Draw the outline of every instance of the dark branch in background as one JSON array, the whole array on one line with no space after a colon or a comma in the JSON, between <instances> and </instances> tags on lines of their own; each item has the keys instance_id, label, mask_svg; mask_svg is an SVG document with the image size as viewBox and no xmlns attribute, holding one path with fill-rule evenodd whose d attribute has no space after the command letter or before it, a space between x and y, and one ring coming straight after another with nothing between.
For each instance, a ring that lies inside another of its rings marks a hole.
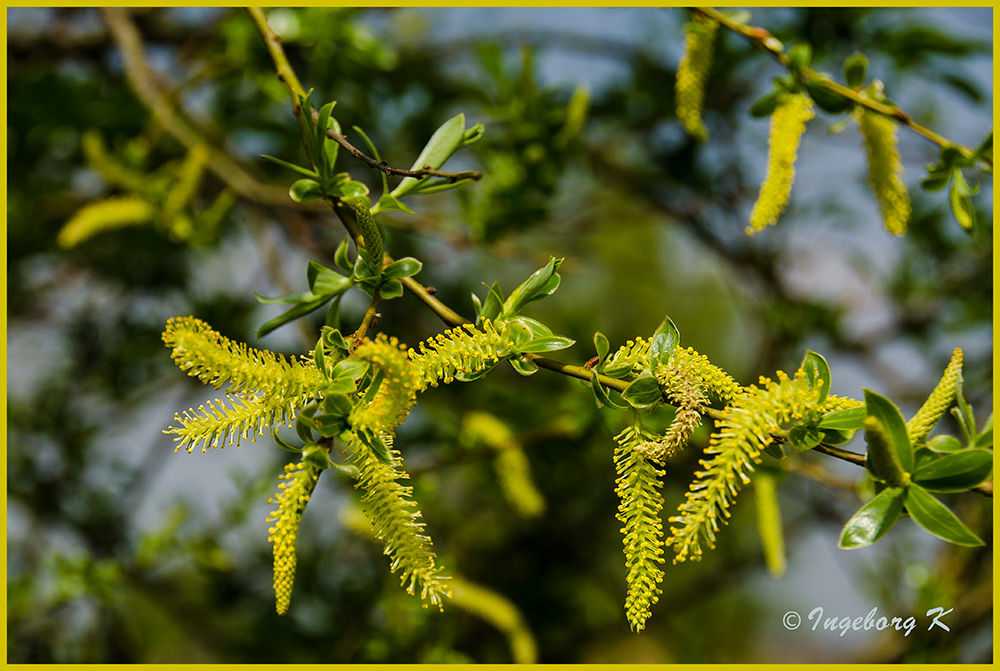
<instances>
[{"instance_id":1,"label":"dark branch in background","mask_svg":"<svg viewBox=\"0 0 1000 671\"><path fill-rule=\"evenodd\" d=\"M835 81L820 76L810 68L795 69L790 66L789 58L784 52L779 42L766 29L738 23L713 8L705 7L697 7L692 10L712 19L730 31L741 36L758 49L767 54L784 67L794 76L804 83L824 88L872 111L897 120L918 134L942 148L951 147L956 148L968 157L974 155L974 150L956 143L941 135L913 121L909 114L899 107L863 97L856 91ZM984 156L980 159L992 166L993 162L992 157Z\"/></svg>"},{"instance_id":2,"label":"dark branch in background","mask_svg":"<svg viewBox=\"0 0 1000 671\"><path fill-rule=\"evenodd\" d=\"M248 8L248 12L261 34L274 61L279 80L288 88L296 114L300 113L297 96L305 94L285 54L279 36L270 28L262 11L257 8ZM403 279L403 284L410 290L449 326L457 326L470 322L437 299L422 285L411 277ZM592 371L582 366L568 364L531 353L522 356L542 368L588 382L592 380ZM865 467L865 456L821 444L813 450ZM329 203L357 243L357 233L352 211L338 199L334 199ZM609 388L621 392L628 386L629 382L598 374L599 383ZM703 413L715 420L722 420L726 412L707 407ZM974 489L981 494L992 496L992 481ZM339 142L340 135L328 130L327 135ZM374 167L389 167L369 158L375 163ZM314 121L319 114L312 110ZM391 257L386 256L386 262L391 264ZM719 249L727 249L724 245L718 244ZM346 138L341 144L346 147ZM730 249L730 254L737 254Z\"/></svg>"},{"instance_id":3,"label":"dark branch in background","mask_svg":"<svg viewBox=\"0 0 1000 671\"><path fill-rule=\"evenodd\" d=\"M104 8L103 13L111 34L121 51L127 80L139 101L143 103L163 127L188 149L198 146L206 148L208 168L242 197L258 202L287 207L302 207L289 200L286 188L264 184L258 181L231 158L202 137L201 133L173 107L164 89L146 63L141 35L125 9L119 8Z\"/></svg>"}]
</instances>

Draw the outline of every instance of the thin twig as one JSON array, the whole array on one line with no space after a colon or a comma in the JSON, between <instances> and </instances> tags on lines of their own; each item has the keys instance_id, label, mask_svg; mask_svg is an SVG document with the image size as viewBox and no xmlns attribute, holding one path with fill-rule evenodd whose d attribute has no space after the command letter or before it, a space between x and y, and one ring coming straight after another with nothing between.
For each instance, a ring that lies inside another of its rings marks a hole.
<instances>
[{"instance_id":1,"label":"thin twig","mask_svg":"<svg viewBox=\"0 0 1000 671\"><path fill-rule=\"evenodd\" d=\"M360 325L354 334L354 338L351 346L352 350L357 347L365 336L368 330L372 325L377 315L377 309L381 300L381 295L376 291L372 299Z\"/></svg>"},{"instance_id":2,"label":"thin twig","mask_svg":"<svg viewBox=\"0 0 1000 671\"><path fill-rule=\"evenodd\" d=\"M797 70L790 66L790 59L783 51L780 43L766 29L735 22L724 14L710 7L696 7L692 10L717 22L728 30L741 36L758 49L769 55L803 83L824 88L841 96L858 105L880 114L897 120L921 136L942 148L950 147L957 149L968 157L974 155L974 150L954 142L930 129L913 121L909 114L897 106L864 97L857 91L835 81L820 76L813 70L807 67ZM992 166L993 161L991 156L983 156L979 159Z\"/></svg>"},{"instance_id":3,"label":"thin twig","mask_svg":"<svg viewBox=\"0 0 1000 671\"><path fill-rule=\"evenodd\" d=\"M277 77L287 88L293 104L293 109L298 117L301 113L299 99L307 94L298 79L284 51L280 36L269 26L266 16L260 8L250 7L247 11L262 37L275 65ZM453 182L463 179L480 180L483 174L477 171L445 172L426 166L416 170L411 170L392 167L387 162L378 160L367 155L348 141L345 136L327 128L326 135L340 145L353 157L363 162L371 168L376 169L388 175L418 178L433 176L440 177ZM318 111L312 108L311 115L314 124L318 119Z\"/></svg>"}]
</instances>

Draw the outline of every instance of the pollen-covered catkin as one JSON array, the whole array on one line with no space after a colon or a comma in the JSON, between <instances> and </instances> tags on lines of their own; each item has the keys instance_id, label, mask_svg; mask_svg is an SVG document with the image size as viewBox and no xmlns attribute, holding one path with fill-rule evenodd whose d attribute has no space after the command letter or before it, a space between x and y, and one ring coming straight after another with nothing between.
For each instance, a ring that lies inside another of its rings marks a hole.
<instances>
[{"instance_id":1,"label":"pollen-covered catkin","mask_svg":"<svg viewBox=\"0 0 1000 671\"><path fill-rule=\"evenodd\" d=\"M780 97L771 118L767 175L761 186L758 198L753 208L747 233L752 234L776 223L779 215L783 212L789 200L794 177L794 166L801 137L808 121L815 117L812 100L804 94L783 93Z\"/></svg>"},{"instance_id":2,"label":"pollen-covered catkin","mask_svg":"<svg viewBox=\"0 0 1000 671\"><path fill-rule=\"evenodd\" d=\"M289 608L297 561L296 548L298 531L304 511L318 479L320 472L302 462L286 464L277 493L269 502L277 500L278 509L269 513L266 522L273 525L269 530L269 542L273 545L274 577L274 587L276 602L276 610L279 615L284 615Z\"/></svg>"},{"instance_id":3,"label":"pollen-covered catkin","mask_svg":"<svg viewBox=\"0 0 1000 671\"><path fill-rule=\"evenodd\" d=\"M704 548L714 548L717 532L730 516L730 508L742 486L750 483L750 475L761 458L762 449L774 441L771 432L785 430L795 424L816 421L819 417L819 390L810 388L803 371L799 370L792 379L779 370L776 381L761 377L761 387L752 386L729 407L712 437L699 470L676 514L668 520L673 525L666 542L675 552L674 563L700 560Z\"/></svg>"},{"instance_id":4,"label":"pollen-covered catkin","mask_svg":"<svg viewBox=\"0 0 1000 671\"><path fill-rule=\"evenodd\" d=\"M904 172L897 146L896 124L892 120L877 113L859 107L854 116L863 139L867 159L868 175L868 182L877 198L885 229L896 236L901 236L905 234L912 209L909 195L903 178Z\"/></svg>"},{"instance_id":5,"label":"pollen-covered catkin","mask_svg":"<svg viewBox=\"0 0 1000 671\"><path fill-rule=\"evenodd\" d=\"M622 524L623 541L627 573L626 615L633 631L641 631L650 615L651 606L657 602L661 591L659 586L664 574L660 566L663 562L663 528L660 515L663 503L661 490L664 471L657 468L658 460L644 456L637 447L656 439L640 427L628 427L615 438L616 444L614 459L617 474L616 493L621 501L616 517Z\"/></svg>"},{"instance_id":6,"label":"pollen-covered catkin","mask_svg":"<svg viewBox=\"0 0 1000 671\"><path fill-rule=\"evenodd\" d=\"M718 27L717 22L700 14L695 14L691 21L685 26L686 37L684 54L678 66L675 85L677 117L687 132L700 141L707 140L708 134L702 118L705 86L712 59L714 42Z\"/></svg>"}]
</instances>

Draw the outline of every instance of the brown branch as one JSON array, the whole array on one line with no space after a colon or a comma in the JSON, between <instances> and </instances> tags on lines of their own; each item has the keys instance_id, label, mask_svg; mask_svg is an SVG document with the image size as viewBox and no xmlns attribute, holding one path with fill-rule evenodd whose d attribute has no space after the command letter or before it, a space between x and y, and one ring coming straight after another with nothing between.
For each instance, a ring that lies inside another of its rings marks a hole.
<instances>
[{"instance_id":1,"label":"brown branch","mask_svg":"<svg viewBox=\"0 0 1000 671\"><path fill-rule=\"evenodd\" d=\"M300 207L289 199L286 188L264 184L258 181L227 155L207 141L197 129L176 110L170 102L165 90L147 64L141 35L124 8L104 8L103 13L113 38L121 51L127 80L137 98L166 130L189 149L200 145L207 150L207 167L242 197L258 202L289 207Z\"/></svg>"},{"instance_id":2,"label":"brown branch","mask_svg":"<svg viewBox=\"0 0 1000 671\"><path fill-rule=\"evenodd\" d=\"M724 14L710 7L696 7L691 9L717 22L730 31L739 35L783 66L802 83L822 87L847 99L853 103L885 116L895 119L915 132L943 149L949 147L957 149L967 157L974 155L974 150L954 142L930 129L913 121L909 114L899 107L864 97L857 91L830 79L821 76L810 68L795 69L791 67L789 57L784 53L782 45L766 29L735 22ZM992 166L993 162L992 157L984 156L979 159Z\"/></svg>"}]
</instances>

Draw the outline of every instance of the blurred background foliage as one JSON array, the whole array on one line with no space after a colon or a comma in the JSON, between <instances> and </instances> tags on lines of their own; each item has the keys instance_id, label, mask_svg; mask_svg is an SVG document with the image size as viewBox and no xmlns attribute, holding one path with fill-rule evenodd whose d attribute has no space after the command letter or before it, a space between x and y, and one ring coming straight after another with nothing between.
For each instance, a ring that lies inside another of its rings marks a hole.
<instances>
[{"instance_id":1,"label":"blurred background foliage","mask_svg":"<svg viewBox=\"0 0 1000 671\"><path fill-rule=\"evenodd\" d=\"M130 90L121 51L97 9L8 9L8 444L8 662L509 662L512 650L500 628L460 607L428 613L399 589L377 545L351 528L355 494L334 472L323 479L305 516L291 613L274 615L264 504L287 456L265 440L223 452L176 455L161 429L209 394L174 368L158 337L168 316L194 314L231 338L294 355L312 347L322 314L254 341L255 328L281 311L252 297L304 290L307 258L329 265L343 232L330 213L281 198L291 174L258 158L263 153L299 162L304 156L294 117L259 35L241 9L135 9L128 14L142 38L151 81L211 149L237 162L260 189L242 189L206 168L181 208L163 206L191 154ZM882 391L911 414L931 390L955 345L966 349L966 395L983 420L992 404L992 188L988 178L976 200L980 223L972 236L956 227L942 194L918 191L923 166L936 160L936 147L902 130L900 144L915 209L908 236L898 241L884 232L865 178L858 133L826 134L833 118L821 113L806 131L791 207L776 228L750 239L742 233L766 163L766 124L746 112L780 72L773 62L730 34L718 42L706 97L707 144L686 137L673 114L673 80L683 41L684 10L281 9L268 13L302 82L323 101L335 98L342 127L362 126L392 165L407 167L438 124L459 112L487 127L485 138L446 167L484 171L482 182L412 202L417 214L389 213L387 251L425 262L419 279L455 310L471 316L470 294L497 280L508 290L552 255L565 256L561 291L528 312L579 342L560 358L580 365L592 356L591 335L601 329L616 346L672 317L683 339L744 382L797 365L808 346L831 361L835 393L859 397L863 386ZM767 575L748 490L715 551L699 564L668 568L661 600L644 634L631 634L623 614L624 575L611 454L621 417L597 410L585 385L547 372L521 379L506 367L477 382L427 392L398 437L441 562L457 575L506 597L520 612L543 662L989 661L992 657L992 500L969 494L948 501L988 545L959 549L899 526L876 547L852 553L836 550L837 531L858 505L859 468L809 454L778 474L790 569L781 580ZM838 73L845 57L860 49L888 94L916 119L958 142L976 147L992 122L992 10L772 9L753 14L784 43L810 42L816 68ZM491 449L463 438L464 414L488 410L507 425L526 454L546 512L525 518L505 499ZM953 608L950 631L838 635L783 629L781 614L819 606L836 615L920 615L934 604ZM140 193L156 205L156 218L59 249L56 235L73 214L97 199ZM384 302L380 328L412 345L443 327L417 300ZM691 448L667 469L667 512L679 502L699 456ZM344 301L345 326L357 324L367 303L357 295ZM379 189L378 175L342 156L340 167Z\"/></svg>"}]
</instances>

